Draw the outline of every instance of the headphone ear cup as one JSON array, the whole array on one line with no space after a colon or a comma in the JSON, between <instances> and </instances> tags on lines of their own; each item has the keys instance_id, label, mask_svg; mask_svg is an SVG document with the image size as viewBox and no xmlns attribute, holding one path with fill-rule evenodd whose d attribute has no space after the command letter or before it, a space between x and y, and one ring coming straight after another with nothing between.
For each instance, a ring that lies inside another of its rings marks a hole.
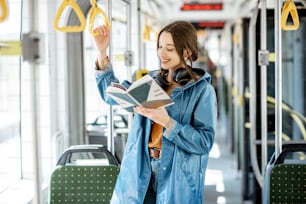
<instances>
[{"instance_id":1,"label":"headphone ear cup","mask_svg":"<svg viewBox=\"0 0 306 204\"><path fill-rule=\"evenodd\" d=\"M159 73L153 76L153 78L157 83L161 88L162 86L162 89L166 90L170 85L170 83L165 79L163 79L165 78L161 76L160 71Z\"/></svg>"},{"instance_id":2,"label":"headphone ear cup","mask_svg":"<svg viewBox=\"0 0 306 204\"><path fill-rule=\"evenodd\" d=\"M186 85L192 78L188 72L185 68L179 68L174 72L173 79L176 83L178 83L183 86L184 85Z\"/></svg>"}]
</instances>

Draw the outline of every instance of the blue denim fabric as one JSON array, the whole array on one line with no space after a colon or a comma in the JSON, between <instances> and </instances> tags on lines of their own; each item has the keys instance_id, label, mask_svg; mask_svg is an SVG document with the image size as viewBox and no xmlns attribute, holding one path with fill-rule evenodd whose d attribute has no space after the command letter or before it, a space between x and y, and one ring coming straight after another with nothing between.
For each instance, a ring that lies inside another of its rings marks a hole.
<instances>
[{"instance_id":1,"label":"blue denim fabric","mask_svg":"<svg viewBox=\"0 0 306 204\"><path fill-rule=\"evenodd\" d=\"M158 179L157 179L160 167L160 159L152 158L151 159L151 165L152 171L151 178L148 190L146 194L144 204L154 204L156 203L156 199L157 185L158 185L157 182Z\"/></svg>"},{"instance_id":2,"label":"blue denim fabric","mask_svg":"<svg viewBox=\"0 0 306 204\"><path fill-rule=\"evenodd\" d=\"M156 194L157 190L158 182L157 184L159 172L160 166L160 159L152 158L151 159L152 174L151 178L152 184L153 189Z\"/></svg>"}]
</instances>

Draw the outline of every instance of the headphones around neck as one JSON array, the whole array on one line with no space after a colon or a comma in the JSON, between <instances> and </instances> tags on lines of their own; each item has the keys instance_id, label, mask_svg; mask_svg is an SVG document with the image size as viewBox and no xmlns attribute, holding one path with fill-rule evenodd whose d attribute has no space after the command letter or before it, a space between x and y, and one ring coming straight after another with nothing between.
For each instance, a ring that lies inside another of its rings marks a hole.
<instances>
[{"instance_id":1,"label":"headphones around neck","mask_svg":"<svg viewBox=\"0 0 306 204\"><path fill-rule=\"evenodd\" d=\"M186 85L192 78L192 77L185 68L179 68L175 70L173 77L173 81L181 85L182 86ZM170 86L170 83L162 76L160 71L158 71L153 77L158 84L165 90ZM193 68L192 67L192 71L196 73L198 75L203 76L205 72L203 69Z\"/></svg>"}]
</instances>

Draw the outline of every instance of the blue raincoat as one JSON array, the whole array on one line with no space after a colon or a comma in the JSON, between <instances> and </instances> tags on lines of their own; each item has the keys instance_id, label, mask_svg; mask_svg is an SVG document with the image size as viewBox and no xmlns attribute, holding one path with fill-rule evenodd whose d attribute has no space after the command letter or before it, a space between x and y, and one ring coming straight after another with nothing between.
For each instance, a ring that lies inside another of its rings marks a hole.
<instances>
[{"instance_id":1,"label":"blue raincoat","mask_svg":"<svg viewBox=\"0 0 306 204\"><path fill-rule=\"evenodd\" d=\"M210 83L211 77L207 72L198 81L189 83L183 87L177 87L172 90L170 96L174 102L174 104L166 108L170 117L176 121L176 124L167 136L163 135L160 166L156 199L156 203L161 204L175 204L179 203L190 204L202 204L205 175L209 153L214 143L215 130L217 117L216 95L215 91ZM112 197L111 203L130 204L142 204L144 200L149 184L151 176L151 169L150 158L148 150L148 144L150 136L151 120L138 114L135 114L128 138L119 174ZM110 104L116 104L104 91L113 81L118 82L114 75L111 65L104 72L97 71L96 80L99 92L103 100ZM129 85L125 82L125 86Z\"/></svg>"}]
</instances>

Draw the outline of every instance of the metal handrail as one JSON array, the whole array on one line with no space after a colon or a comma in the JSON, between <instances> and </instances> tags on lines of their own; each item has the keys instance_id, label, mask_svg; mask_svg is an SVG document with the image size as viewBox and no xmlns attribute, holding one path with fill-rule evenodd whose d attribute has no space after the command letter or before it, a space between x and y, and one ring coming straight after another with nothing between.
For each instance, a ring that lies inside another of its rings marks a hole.
<instances>
[{"instance_id":1,"label":"metal handrail","mask_svg":"<svg viewBox=\"0 0 306 204\"><path fill-rule=\"evenodd\" d=\"M282 110L287 112L295 122L301 133L304 140L306 141L306 129L304 124L306 124L306 120L305 116L304 116L296 111L292 109L287 105L284 103L282 103ZM275 100L273 97L269 96L267 96L268 107L274 108L275 106ZM250 99L250 95L252 95L248 92L246 92L245 95L246 98ZM261 144L261 140L257 140L256 139L256 144L259 144L259 141L260 141ZM247 122L246 125L247 123L246 127L249 128L250 128L250 126ZM276 142L272 143L275 144L275 143Z\"/></svg>"},{"instance_id":2,"label":"metal handrail","mask_svg":"<svg viewBox=\"0 0 306 204\"><path fill-rule=\"evenodd\" d=\"M32 135L33 149L32 147L33 165L33 182L34 194L33 203L36 204L42 203L43 196L41 191L41 187L43 182L42 168L41 151L41 135L39 122L40 110L39 95L38 90L40 90L40 83L38 79L39 70L38 69L38 63L30 61L29 71L29 75L32 80L30 86L31 86L30 91L32 101L31 102L31 110L33 110L32 117L31 119L33 132ZM28 10L29 14L29 34L37 34L39 29L38 22L38 15L39 11L38 6L38 0L33 0L29 2Z\"/></svg>"},{"instance_id":3,"label":"metal handrail","mask_svg":"<svg viewBox=\"0 0 306 204\"><path fill-rule=\"evenodd\" d=\"M304 116L297 112L293 110L285 104L283 102L282 105L282 110L283 110L289 113L292 118L296 123L301 132L301 133L303 137L305 141L306 139L306 130L303 124L304 122L306 125L306 118ZM275 99L273 97L269 96L267 97L267 101L271 103L271 104L275 104Z\"/></svg>"},{"instance_id":4,"label":"metal handrail","mask_svg":"<svg viewBox=\"0 0 306 204\"><path fill-rule=\"evenodd\" d=\"M280 23L281 13L281 1L277 1L274 13L275 35L275 103L275 136L275 157L277 158L279 155L282 149L282 139L281 141L282 135L282 43Z\"/></svg>"},{"instance_id":5,"label":"metal handrail","mask_svg":"<svg viewBox=\"0 0 306 204\"><path fill-rule=\"evenodd\" d=\"M253 168L255 177L260 186L262 186L263 182L262 181L262 176L260 172L257 158L256 147L256 93L256 61L255 63L256 55L255 57L256 49L256 39L255 34L256 24L258 13L258 7L259 3L258 1L254 11L252 17L251 15L249 30L249 43L250 47L249 47L250 69L249 75L250 83L250 125L251 123L250 132L250 140L251 138L250 146L250 150L251 164Z\"/></svg>"},{"instance_id":6,"label":"metal handrail","mask_svg":"<svg viewBox=\"0 0 306 204\"><path fill-rule=\"evenodd\" d=\"M261 152L261 165L262 179L264 179L265 173L265 169L267 162L267 70L268 60L264 60L260 63L261 71L260 69L261 77L261 129L261 137L262 141ZM266 0L261 0L261 48L261 52L265 54L266 55L261 57L265 58L269 58L264 56L268 56L268 52L266 51L267 47L267 21L266 4Z\"/></svg>"},{"instance_id":7,"label":"metal handrail","mask_svg":"<svg viewBox=\"0 0 306 204\"><path fill-rule=\"evenodd\" d=\"M300 2L304 5L302 6L306 7L306 0L300 0Z\"/></svg>"}]
</instances>

